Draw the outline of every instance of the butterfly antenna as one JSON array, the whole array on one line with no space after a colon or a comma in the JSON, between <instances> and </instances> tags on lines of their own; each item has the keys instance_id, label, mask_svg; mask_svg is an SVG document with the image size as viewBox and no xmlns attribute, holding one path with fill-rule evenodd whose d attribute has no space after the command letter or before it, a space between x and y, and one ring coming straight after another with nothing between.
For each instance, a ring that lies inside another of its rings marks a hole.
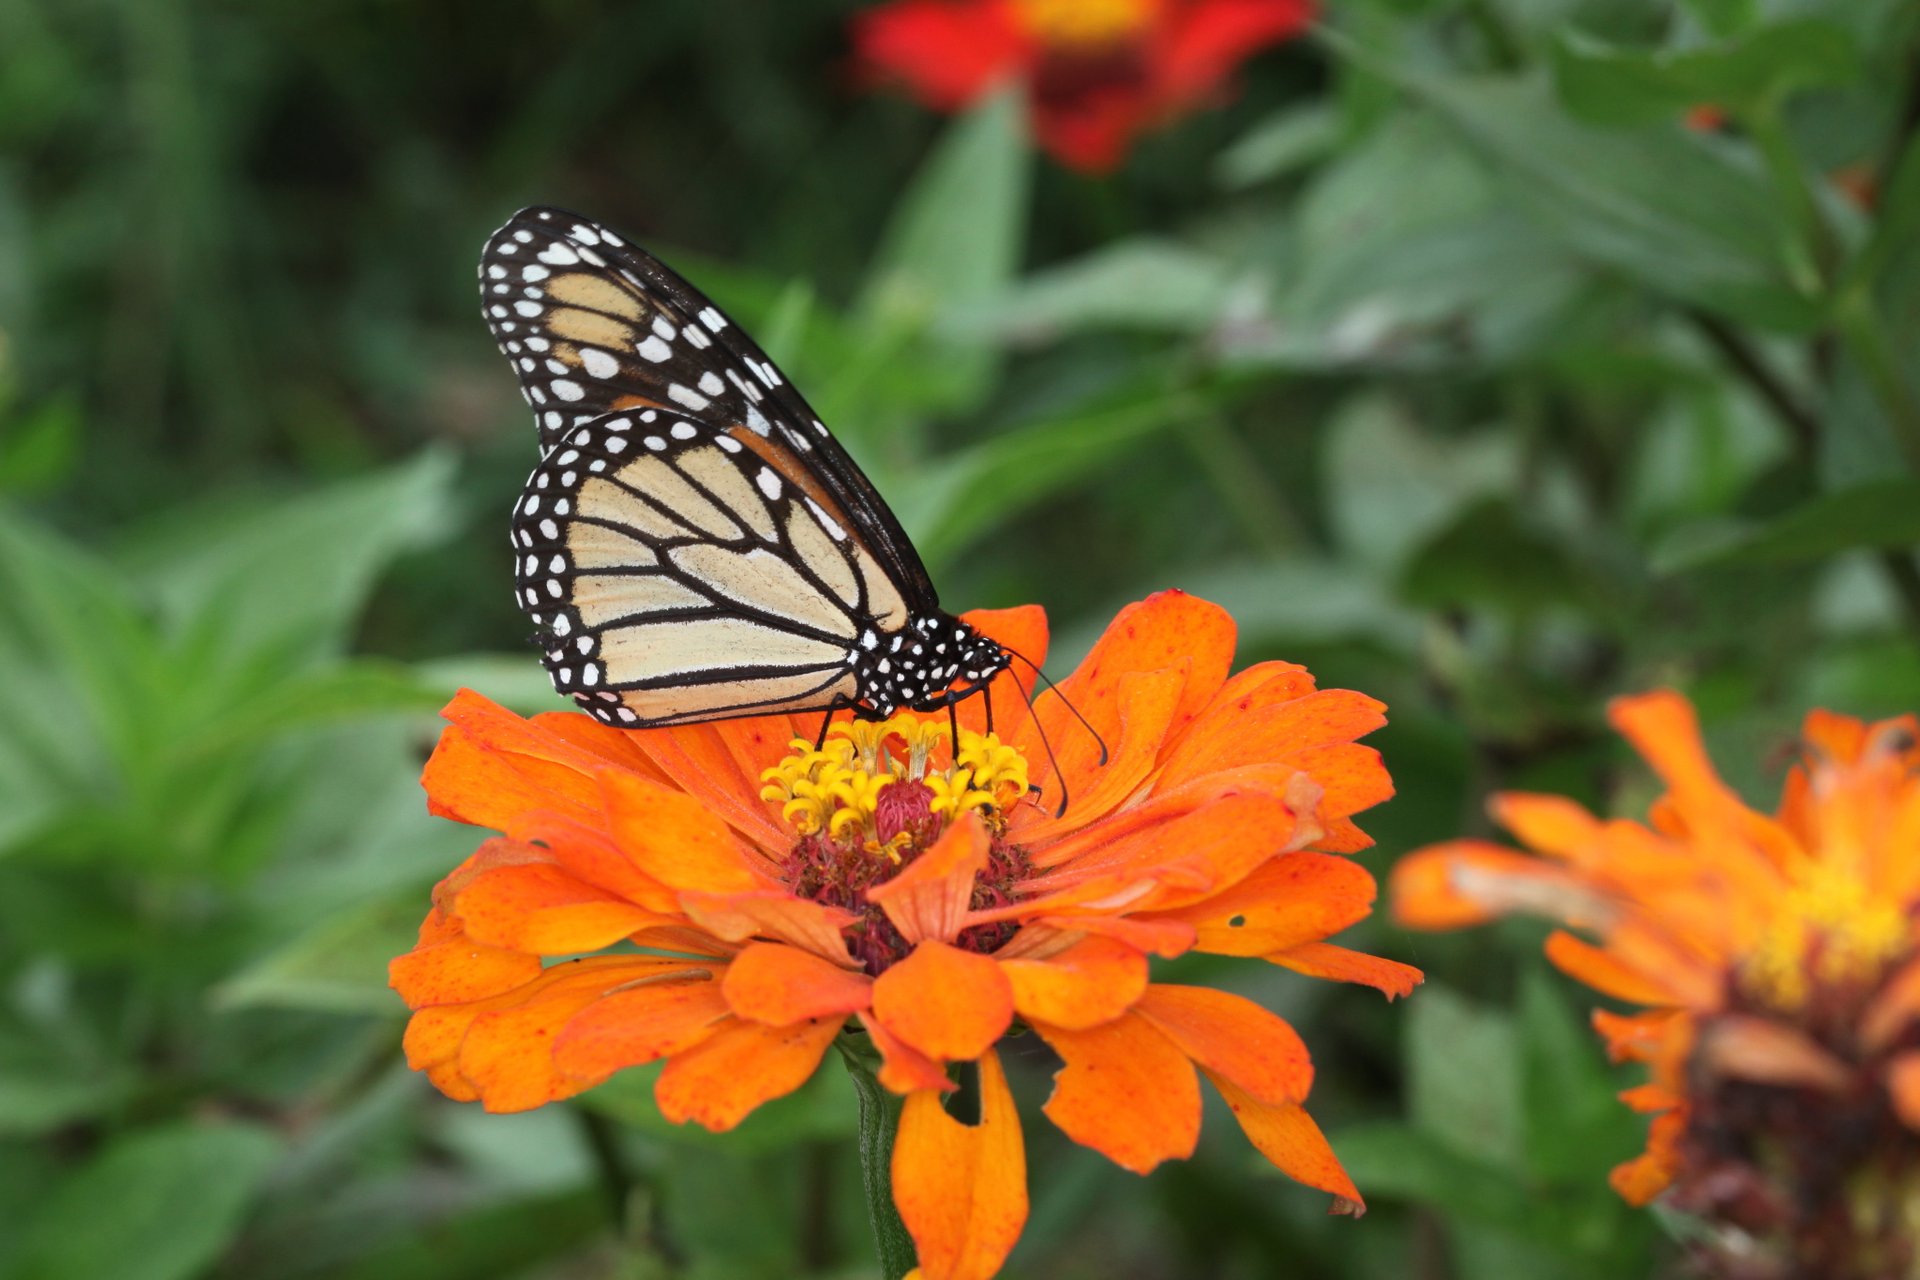
<instances>
[{"instance_id":1,"label":"butterfly antenna","mask_svg":"<svg viewBox=\"0 0 1920 1280\"><path fill-rule=\"evenodd\" d=\"M1009 655L1027 664L1047 689L1053 692L1094 739L1099 747L1098 765L1104 766L1109 760L1108 748L1102 736L1037 664L1016 651L1007 649ZM1032 707L1030 695L1027 704Z\"/></svg>"},{"instance_id":2,"label":"butterfly antenna","mask_svg":"<svg viewBox=\"0 0 1920 1280\"><path fill-rule=\"evenodd\" d=\"M1055 818L1063 817L1068 808L1069 794L1068 785L1058 763L1043 725L1034 709L1031 696L1017 680L1015 682L1028 706L1031 719L1040 737L1052 773L1059 785L1060 799L1055 812Z\"/></svg>"}]
</instances>

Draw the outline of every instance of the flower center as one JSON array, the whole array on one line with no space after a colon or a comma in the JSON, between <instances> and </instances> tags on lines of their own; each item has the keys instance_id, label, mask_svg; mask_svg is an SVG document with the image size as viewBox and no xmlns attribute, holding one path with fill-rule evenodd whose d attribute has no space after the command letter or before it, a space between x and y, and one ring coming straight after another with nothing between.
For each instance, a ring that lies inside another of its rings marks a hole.
<instances>
[{"instance_id":1,"label":"flower center","mask_svg":"<svg viewBox=\"0 0 1920 1280\"><path fill-rule=\"evenodd\" d=\"M975 909L1004 905L1028 869L1026 851L1005 839L1007 812L1029 794L1025 756L993 735L960 730L957 750L950 750L948 724L901 714L884 721L834 724L819 750L804 739L792 740L790 754L762 773L762 798L776 806L795 838L784 865L787 883L795 895L855 912L861 920L849 930L849 946L870 972L876 974L912 950L883 912L867 900L866 891L898 874L965 812L979 812L990 834L989 865L976 879L970 905ZM1009 923L963 930L956 944L966 949L991 951L1013 932Z\"/></svg>"},{"instance_id":2,"label":"flower center","mask_svg":"<svg viewBox=\"0 0 1920 1280\"><path fill-rule=\"evenodd\" d=\"M1156 0L1014 0L1014 11L1019 22L1034 39L1046 45L1084 47L1120 43L1138 35L1149 26L1157 8Z\"/></svg>"},{"instance_id":3,"label":"flower center","mask_svg":"<svg viewBox=\"0 0 1920 1280\"><path fill-rule=\"evenodd\" d=\"M1862 878L1839 867L1815 864L1787 894L1784 913L1761 935L1760 944L1741 966L1741 983L1752 996L1782 1011L1796 1012L1805 1007L1815 988L1863 987L1873 982L1904 946L1909 930L1905 916L1894 903L1874 898Z\"/></svg>"}]
</instances>

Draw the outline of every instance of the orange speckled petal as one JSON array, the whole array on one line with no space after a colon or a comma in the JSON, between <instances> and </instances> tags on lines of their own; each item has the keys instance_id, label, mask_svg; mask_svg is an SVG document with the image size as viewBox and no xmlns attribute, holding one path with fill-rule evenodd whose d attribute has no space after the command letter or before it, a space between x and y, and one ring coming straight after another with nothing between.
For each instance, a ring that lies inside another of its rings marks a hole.
<instances>
[{"instance_id":1,"label":"orange speckled petal","mask_svg":"<svg viewBox=\"0 0 1920 1280\"><path fill-rule=\"evenodd\" d=\"M680 902L692 921L726 942L743 942L762 934L797 945L841 966L852 966L840 928L856 919L849 912L791 896L782 888L733 894L682 893Z\"/></svg>"},{"instance_id":2,"label":"orange speckled petal","mask_svg":"<svg viewBox=\"0 0 1920 1280\"><path fill-rule=\"evenodd\" d=\"M769 888L772 882L759 855L749 853L723 822L691 795L671 790L637 777L608 771L599 776L609 822L615 840L644 874L675 891L720 894L747 892Z\"/></svg>"},{"instance_id":3,"label":"orange speckled petal","mask_svg":"<svg viewBox=\"0 0 1920 1280\"><path fill-rule=\"evenodd\" d=\"M522 985L539 976L542 966L537 956L479 944L468 938L458 918L434 908L424 918L415 948L389 962L389 982L410 1008L462 1003L490 997Z\"/></svg>"},{"instance_id":4,"label":"orange speckled petal","mask_svg":"<svg viewBox=\"0 0 1920 1280\"><path fill-rule=\"evenodd\" d=\"M1148 963L1142 952L1109 938L1089 936L1046 958L1000 960L1000 966L1011 984L1015 1009L1024 1017L1073 1030L1090 1028L1118 1017L1129 1008L1147 987Z\"/></svg>"},{"instance_id":5,"label":"orange speckled petal","mask_svg":"<svg viewBox=\"0 0 1920 1280\"><path fill-rule=\"evenodd\" d=\"M1389 1000L1409 995L1424 979L1422 971L1410 965L1356 951L1329 943L1316 941L1262 957L1269 962L1312 977L1371 986L1383 993Z\"/></svg>"},{"instance_id":6,"label":"orange speckled petal","mask_svg":"<svg viewBox=\"0 0 1920 1280\"><path fill-rule=\"evenodd\" d=\"M932 1089L945 1091L957 1088L940 1062L905 1044L868 1011L858 1015L876 1047L882 1053L882 1065L876 1076L884 1086L895 1093L904 1095L920 1090Z\"/></svg>"},{"instance_id":7,"label":"orange speckled petal","mask_svg":"<svg viewBox=\"0 0 1920 1280\"><path fill-rule=\"evenodd\" d=\"M1307 1049L1294 1029L1280 1017L1242 996L1205 987L1152 984L1133 1008L1135 1015L1146 1020L1212 1075L1226 1079L1264 1104L1302 1103L1311 1089L1313 1070Z\"/></svg>"},{"instance_id":8,"label":"orange speckled petal","mask_svg":"<svg viewBox=\"0 0 1920 1280\"><path fill-rule=\"evenodd\" d=\"M1096 1028L1074 1031L1035 1022L1034 1027L1066 1064L1055 1074L1055 1088L1043 1111L1071 1139L1103 1154L1131 1172L1145 1174L1165 1160L1190 1157L1198 1140L1202 1108L1197 1076L1186 1054L1150 1023L1130 1013Z\"/></svg>"},{"instance_id":9,"label":"orange speckled petal","mask_svg":"<svg viewBox=\"0 0 1920 1280\"><path fill-rule=\"evenodd\" d=\"M858 1012L870 1004L872 983L866 974L839 967L806 950L779 943L755 942L741 950L730 965L721 986L731 1010L742 1018L771 1025L787 1025L803 1019Z\"/></svg>"},{"instance_id":10,"label":"orange speckled petal","mask_svg":"<svg viewBox=\"0 0 1920 1280\"><path fill-rule=\"evenodd\" d=\"M1167 729L1173 732L1185 727L1214 697L1228 677L1238 630L1230 615L1218 606L1176 590L1162 591L1120 610L1078 668L1061 683L1061 691L1112 743L1119 723L1118 692L1128 672L1178 671L1181 685Z\"/></svg>"},{"instance_id":11,"label":"orange speckled petal","mask_svg":"<svg viewBox=\"0 0 1920 1280\"><path fill-rule=\"evenodd\" d=\"M909 956L886 970L873 983L872 1013L892 1034L928 1057L951 1060L974 1058L987 1051L1007 1029L1013 1016L1012 987L998 964L987 956L931 941L920 944Z\"/></svg>"},{"instance_id":12,"label":"orange speckled petal","mask_svg":"<svg viewBox=\"0 0 1920 1280\"><path fill-rule=\"evenodd\" d=\"M454 912L461 918L470 937L484 944L540 955L568 955L600 950L645 927L678 923L677 916L659 915L584 883L557 866L533 863L491 869L465 885L454 898Z\"/></svg>"},{"instance_id":13,"label":"orange speckled petal","mask_svg":"<svg viewBox=\"0 0 1920 1280\"><path fill-rule=\"evenodd\" d=\"M961 727L976 732L986 732L987 702L991 698L995 728L1004 741L1014 741L1030 716L1026 702L1037 680L1032 667L1045 665L1050 639L1046 612L1036 604L1005 609L971 610L961 615L961 619L1012 653L1023 655L1029 662L1014 660L1007 670L994 678L986 694L964 699L956 708Z\"/></svg>"},{"instance_id":14,"label":"orange speckled petal","mask_svg":"<svg viewBox=\"0 0 1920 1280\"><path fill-rule=\"evenodd\" d=\"M671 1057L655 1083L655 1098L663 1116L676 1124L691 1120L712 1132L729 1131L761 1104L790 1093L809 1080L845 1019L844 1015L808 1020L780 1028L731 1019L694 1047Z\"/></svg>"},{"instance_id":15,"label":"orange speckled petal","mask_svg":"<svg viewBox=\"0 0 1920 1280\"><path fill-rule=\"evenodd\" d=\"M965 1125L945 1113L939 1090L923 1090L908 1096L901 1115L891 1161L895 1205L915 1242L923 1280L991 1280L1022 1232L1028 1211L1024 1146L1019 1119L997 1055L989 1051L980 1058L980 1123Z\"/></svg>"},{"instance_id":16,"label":"orange speckled petal","mask_svg":"<svg viewBox=\"0 0 1920 1280\"><path fill-rule=\"evenodd\" d=\"M1198 949L1226 955L1261 956L1322 940L1368 916L1376 892L1372 876L1355 862L1334 855L1298 852L1271 859L1224 891L1173 912L1157 913L1155 918L1183 920L1196 926Z\"/></svg>"},{"instance_id":17,"label":"orange speckled petal","mask_svg":"<svg viewBox=\"0 0 1920 1280\"><path fill-rule=\"evenodd\" d=\"M562 1029L553 1046L557 1069L586 1086L599 1083L621 1069L650 1062L689 1049L713 1033L730 1012L719 981L710 977L699 976L645 983L610 994L580 1012Z\"/></svg>"},{"instance_id":18,"label":"orange speckled petal","mask_svg":"<svg viewBox=\"0 0 1920 1280\"><path fill-rule=\"evenodd\" d=\"M1250 763L1275 760L1305 749L1336 743L1349 743L1385 724L1384 704L1349 690L1323 690L1283 702L1256 704L1242 712L1236 705L1196 727L1169 756L1155 786L1163 791L1210 773Z\"/></svg>"},{"instance_id":19,"label":"orange speckled petal","mask_svg":"<svg viewBox=\"0 0 1920 1280\"><path fill-rule=\"evenodd\" d=\"M817 729L817 720L803 730L789 716L776 715L731 721L666 727L642 732L633 735L674 787L690 796L701 810L714 815L761 849L784 849L790 839L770 807L760 799L760 771L776 763L787 751L790 740L802 731L810 738Z\"/></svg>"},{"instance_id":20,"label":"orange speckled petal","mask_svg":"<svg viewBox=\"0 0 1920 1280\"><path fill-rule=\"evenodd\" d=\"M1286 1175L1304 1184L1336 1196L1331 1212L1359 1216L1365 1212L1365 1203L1315 1122L1299 1103L1265 1103L1210 1070L1207 1076L1224 1097L1239 1124L1253 1145Z\"/></svg>"}]
</instances>

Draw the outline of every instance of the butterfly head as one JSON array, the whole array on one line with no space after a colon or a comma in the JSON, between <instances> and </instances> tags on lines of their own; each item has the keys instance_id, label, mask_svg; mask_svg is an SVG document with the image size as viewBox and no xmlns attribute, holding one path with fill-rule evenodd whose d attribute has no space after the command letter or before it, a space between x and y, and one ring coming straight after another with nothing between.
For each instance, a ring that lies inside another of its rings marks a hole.
<instances>
[{"instance_id":1,"label":"butterfly head","mask_svg":"<svg viewBox=\"0 0 1920 1280\"><path fill-rule=\"evenodd\" d=\"M984 685L1010 663L1005 649L964 621L942 612L915 617L907 626L889 635L871 631L862 635L860 652L856 655L860 705L881 719L902 708L930 711L945 707Z\"/></svg>"}]
</instances>

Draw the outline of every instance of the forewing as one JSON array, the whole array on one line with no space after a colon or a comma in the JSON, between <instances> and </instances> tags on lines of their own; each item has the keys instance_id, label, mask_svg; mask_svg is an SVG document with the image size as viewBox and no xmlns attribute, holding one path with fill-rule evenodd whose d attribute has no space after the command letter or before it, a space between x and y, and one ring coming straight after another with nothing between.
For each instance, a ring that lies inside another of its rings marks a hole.
<instances>
[{"instance_id":1,"label":"forewing","mask_svg":"<svg viewBox=\"0 0 1920 1280\"><path fill-rule=\"evenodd\" d=\"M501 351L510 359L538 422L543 450L549 450L574 427L608 412L632 409L674 413L717 433L740 427L778 448L790 482L812 485L829 499L821 504L845 514L848 534L865 543L918 615L938 609L937 597L917 553L878 492L771 360L711 301L658 260L592 221L562 210L536 207L520 211L486 242L480 268L483 309Z\"/></svg>"},{"instance_id":2,"label":"forewing","mask_svg":"<svg viewBox=\"0 0 1920 1280\"><path fill-rule=\"evenodd\" d=\"M855 661L880 635L907 625L908 603L867 547L852 536L841 515L784 476L767 440L741 425L718 428L689 416L648 408L617 411L568 426L543 457L516 506L512 532L518 601L534 622L554 686L604 722L630 727L824 708L856 696Z\"/></svg>"}]
</instances>

